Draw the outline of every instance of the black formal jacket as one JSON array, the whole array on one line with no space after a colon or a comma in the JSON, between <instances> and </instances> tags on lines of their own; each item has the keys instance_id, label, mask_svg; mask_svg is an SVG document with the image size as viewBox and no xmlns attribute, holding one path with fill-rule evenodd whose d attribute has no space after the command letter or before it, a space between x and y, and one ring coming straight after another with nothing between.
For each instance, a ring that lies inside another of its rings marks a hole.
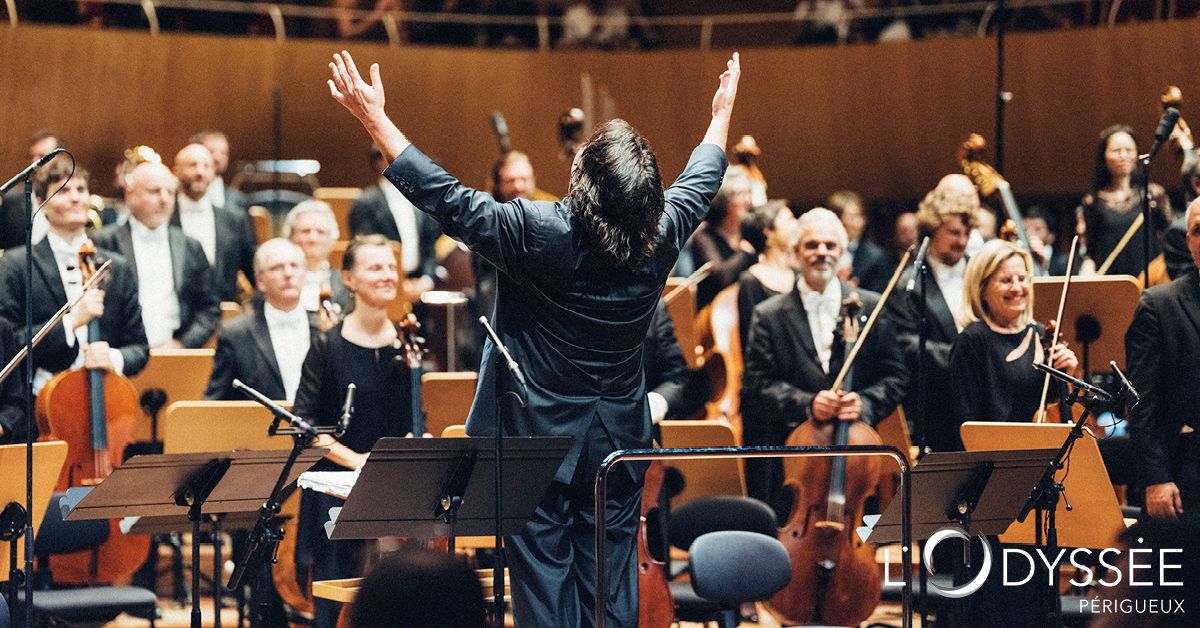
<instances>
[{"instance_id":1,"label":"black formal jacket","mask_svg":"<svg viewBox=\"0 0 1200 628\"><path fill-rule=\"evenodd\" d=\"M24 188L23 183L11 189L0 198L0 250L22 246L25 242L26 208L23 200Z\"/></svg>"},{"instance_id":2,"label":"black formal jacket","mask_svg":"<svg viewBox=\"0 0 1200 628\"><path fill-rule=\"evenodd\" d=\"M1184 424L1200 429L1200 385L1196 376L1200 371L1200 275L1194 265L1191 270L1167 284L1152 287L1143 293L1132 322L1125 335L1125 348L1129 379L1142 398L1131 415L1130 434L1140 465L1142 481L1147 485L1182 481L1177 475L1181 461L1200 462L1200 438L1181 438L1180 431ZM1196 508L1198 504L1185 504L1185 508ZM1191 490L1200 490L1198 482Z\"/></svg>"},{"instance_id":3,"label":"black formal jacket","mask_svg":"<svg viewBox=\"0 0 1200 628\"><path fill-rule=\"evenodd\" d=\"M666 418L683 418L687 413L684 391L688 378L688 368L675 334L673 321L666 307L660 302L655 311L649 331L644 342L643 359L647 388L649 392L655 392L663 396L667 403L668 408Z\"/></svg>"},{"instance_id":4,"label":"black formal jacket","mask_svg":"<svg viewBox=\"0 0 1200 628\"><path fill-rule=\"evenodd\" d=\"M792 430L810 416L813 399L818 392L829 389L842 365L845 355L835 347L830 360L829 374L822 369L799 290L794 289L765 300L754 308L748 345L744 350L744 366L741 403L745 444L750 445L782 445ZM858 393L862 400L862 420L873 426L891 414L900 401L907 382L903 359L890 322L881 315L866 338L852 369L851 390ZM878 302L880 295L842 283L843 299L853 291L859 294L863 304L861 316L867 317Z\"/></svg>"},{"instance_id":5,"label":"black formal jacket","mask_svg":"<svg viewBox=\"0 0 1200 628\"><path fill-rule=\"evenodd\" d=\"M212 270L199 242L185 235L179 226L170 225L168 229L168 242L172 260L173 282L180 306L180 326L172 336L187 348L198 348L205 344L216 329L220 316L220 302L212 286ZM131 265L136 265L130 224L111 225L94 234L93 239L97 246L117 251L130 260Z\"/></svg>"},{"instance_id":6,"label":"black formal jacket","mask_svg":"<svg viewBox=\"0 0 1200 628\"><path fill-rule=\"evenodd\" d=\"M214 206L215 250L212 277L212 284L219 301L238 301L237 282L237 272L241 270L253 286L254 280L253 260L257 247L257 240L251 223L245 211L232 208ZM171 216L171 225L181 226L178 208Z\"/></svg>"},{"instance_id":7,"label":"black formal jacket","mask_svg":"<svg viewBox=\"0 0 1200 628\"><path fill-rule=\"evenodd\" d=\"M232 382L236 378L274 401L287 398L260 298L256 298L251 310L222 325L218 337L210 380L204 394L206 400L245 400L245 395L233 389ZM316 313L310 313L310 330L316 334Z\"/></svg>"},{"instance_id":8,"label":"black formal jacket","mask_svg":"<svg viewBox=\"0 0 1200 628\"><path fill-rule=\"evenodd\" d=\"M0 437L0 444L22 442L25 438L25 407L23 391L24 383L23 370L19 369L0 385L0 428L4 429ZM12 325L3 319L0 319L0 361L6 364L19 351Z\"/></svg>"},{"instance_id":9,"label":"black formal jacket","mask_svg":"<svg viewBox=\"0 0 1200 628\"><path fill-rule=\"evenodd\" d=\"M143 326L138 298L136 271L131 261L98 243L97 262L113 259L112 274L105 285L104 314L101 319L101 339L121 352L124 362L124 375L131 376L141 371L147 362L149 350ZM58 266L48 241L44 238L33 246L33 330L35 334L67 301ZM25 323L25 251L23 246L6 252L0 261L0 316L11 324L18 347L26 342ZM34 365L55 373L69 367L77 357L79 349L78 342L68 346L64 328L62 324L45 336L34 352ZM13 378L21 379L19 374Z\"/></svg>"},{"instance_id":10,"label":"black formal jacket","mask_svg":"<svg viewBox=\"0 0 1200 628\"><path fill-rule=\"evenodd\" d=\"M959 333L952 314L930 267L926 265L923 273L925 281L925 302L928 308L926 344L925 398L930 410L925 428L926 435L925 444L936 451L954 451L958 449L958 427L949 370L951 348ZM914 273L911 267L902 273L886 306L885 315L893 321L898 343L902 351L911 382L903 402L907 419L915 425L922 415L918 400L917 377L919 362L920 304L920 282L915 283L913 292L907 292L906 288Z\"/></svg>"},{"instance_id":11,"label":"black formal jacket","mask_svg":"<svg viewBox=\"0 0 1200 628\"><path fill-rule=\"evenodd\" d=\"M349 216L350 236L380 234L391 240L401 241L398 227L388 205L382 188L377 184L363 189L362 194L352 202ZM417 211L415 218L419 242L419 267L414 276L435 277L437 267L436 242L442 231L436 220L422 211ZM405 194L406 198L412 199Z\"/></svg>"},{"instance_id":12,"label":"black formal jacket","mask_svg":"<svg viewBox=\"0 0 1200 628\"><path fill-rule=\"evenodd\" d=\"M886 254L882 248L862 238L859 243L852 260L852 275L858 279L858 286L864 289L876 292L881 292L885 289L894 267L890 264Z\"/></svg>"},{"instance_id":13,"label":"black formal jacket","mask_svg":"<svg viewBox=\"0 0 1200 628\"><path fill-rule=\"evenodd\" d=\"M1163 255L1169 277L1174 279L1190 271L1194 271L1195 265L1186 241L1187 219L1187 212L1182 216L1173 221L1165 231L1163 243Z\"/></svg>"},{"instance_id":14,"label":"black formal jacket","mask_svg":"<svg viewBox=\"0 0 1200 628\"><path fill-rule=\"evenodd\" d=\"M486 193L465 187L412 145L403 151L384 174L420 209L434 217L447 235L460 240L499 269L499 282L493 326L521 368L528 383L528 407L522 408L506 400L501 414L506 435L583 435L598 418L616 449L651 445L651 430L642 363L643 343L667 278L684 243L702 219L727 167L726 153L714 144L702 144L693 151L686 169L666 192L656 250L631 270L615 271L593 254L582 227L564 202L516 200L502 205ZM469 435L484 436L496 433L496 379L504 377L492 362L494 348L489 340L484 345L477 395L466 424ZM582 446L578 440L556 475L556 480L570 484Z\"/></svg>"}]
</instances>

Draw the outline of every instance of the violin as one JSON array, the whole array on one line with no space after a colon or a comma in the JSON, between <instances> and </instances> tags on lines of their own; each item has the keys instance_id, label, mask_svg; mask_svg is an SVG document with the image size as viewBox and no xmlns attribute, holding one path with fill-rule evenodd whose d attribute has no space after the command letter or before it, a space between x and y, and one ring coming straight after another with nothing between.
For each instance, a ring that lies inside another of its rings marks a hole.
<instances>
[{"instance_id":1,"label":"violin","mask_svg":"<svg viewBox=\"0 0 1200 628\"><path fill-rule=\"evenodd\" d=\"M36 399L35 412L41 432L47 440L63 440L69 444L68 455L55 490L63 491L71 487L97 485L111 474L126 446L131 442L140 411L136 390L128 379L105 369L78 368L64 371L54 376L43 388ZM127 582L149 555L149 537L123 535L115 520L110 522L110 537L96 549L51 556L51 569L57 582L68 584L85 584ZM86 239L78 254L84 282L88 282L95 270L95 245ZM88 325L87 343L102 341L99 318L93 318Z\"/></svg>"},{"instance_id":2,"label":"violin","mask_svg":"<svg viewBox=\"0 0 1200 628\"><path fill-rule=\"evenodd\" d=\"M397 356L397 360L403 362L408 371L410 382L410 410L412 418L412 433L414 437L420 438L425 436L427 432L426 420L422 405L422 384L423 362L426 351L424 345L424 338L420 336L421 325L414 314L410 313L401 321L397 325L398 336L397 341L403 351L403 356Z\"/></svg>"}]
</instances>

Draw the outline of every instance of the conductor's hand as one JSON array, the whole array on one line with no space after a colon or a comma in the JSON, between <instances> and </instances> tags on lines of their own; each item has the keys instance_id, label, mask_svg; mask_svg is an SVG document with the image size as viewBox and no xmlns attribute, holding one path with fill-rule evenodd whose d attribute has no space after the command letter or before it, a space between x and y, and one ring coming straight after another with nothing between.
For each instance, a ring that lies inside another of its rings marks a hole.
<instances>
[{"instance_id":1,"label":"conductor's hand","mask_svg":"<svg viewBox=\"0 0 1200 628\"><path fill-rule=\"evenodd\" d=\"M722 117L728 119L732 112L741 71L739 55L736 51L727 63L727 70L720 77L720 84L714 96L712 103L712 114L714 118Z\"/></svg>"},{"instance_id":2,"label":"conductor's hand","mask_svg":"<svg viewBox=\"0 0 1200 628\"><path fill-rule=\"evenodd\" d=\"M1147 486L1145 490L1145 508L1148 515L1155 519L1177 519L1179 514L1183 512L1181 496L1178 486L1173 482L1167 482Z\"/></svg>"},{"instance_id":3,"label":"conductor's hand","mask_svg":"<svg viewBox=\"0 0 1200 628\"><path fill-rule=\"evenodd\" d=\"M1074 352L1067 347L1065 343L1059 343L1052 348L1049 362L1052 367L1069 374L1074 374L1079 366L1079 362Z\"/></svg>"},{"instance_id":4,"label":"conductor's hand","mask_svg":"<svg viewBox=\"0 0 1200 628\"><path fill-rule=\"evenodd\" d=\"M102 317L104 312L104 302L105 292L100 289L93 289L84 295L76 305L70 311L71 318L76 328L81 328L86 326L92 320Z\"/></svg>"},{"instance_id":5,"label":"conductor's hand","mask_svg":"<svg viewBox=\"0 0 1200 628\"><path fill-rule=\"evenodd\" d=\"M385 95L378 64L371 64L370 69L371 83L364 82L350 54L346 50L334 55L333 60L329 65L332 75L328 83L333 98L364 124L387 117L384 111Z\"/></svg>"}]
</instances>

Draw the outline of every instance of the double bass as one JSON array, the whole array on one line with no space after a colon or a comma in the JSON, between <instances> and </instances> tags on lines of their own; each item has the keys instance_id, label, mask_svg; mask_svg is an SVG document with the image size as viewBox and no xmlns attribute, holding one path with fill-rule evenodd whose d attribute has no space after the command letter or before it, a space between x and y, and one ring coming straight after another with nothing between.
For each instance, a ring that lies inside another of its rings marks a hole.
<instances>
[{"instance_id":1,"label":"double bass","mask_svg":"<svg viewBox=\"0 0 1200 628\"><path fill-rule=\"evenodd\" d=\"M855 522L862 520L865 501L878 486L883 469L881 460L875 456L784 458L785 485L793 494L792 511L779 536L791 559L792 577L788 585L766 602L767 610L783 624L857 625L868 618L881 601L882 575L876 562L874 546L863 542L855 533ZM843 302L842 315L835 329L835 352L840 343L846 357L830 388L836 391L853 390L852 367L864 339L872 329L910 256L906 251L872 313L860 329L861 304L855 294ZM786 446L815 446L882 445L882 440L875 430L862 421L844 421L835 417L829 421L805 420L785 441Z\"/></svg>"},{"instance_id":2,"label":"double bass","mask_svg":"<svg viewBox=\"0 0 1200 628\"><path fill-rule=\"evenodd\" d=\"M68 456L55 490L60 492L72 487L97 485L110 475L133 436L140 409L135 389L127 378L105 369L78 368L64 371L51 378L36 397L35 412L41 433L49 440L62 440L68 442ZM66 584L121 583L127 582L148 557L150 545L148 536L129 536L121 532L116 521L110 521L110 536L104 543L95 549L51 556L50 562L55 581ZM79 253L79 262L85 284L95 271L95 246L86 239ZM89 343L101 340L100 318L93 318L88 324L87 337Z\"/></svg>"}]
</instances>

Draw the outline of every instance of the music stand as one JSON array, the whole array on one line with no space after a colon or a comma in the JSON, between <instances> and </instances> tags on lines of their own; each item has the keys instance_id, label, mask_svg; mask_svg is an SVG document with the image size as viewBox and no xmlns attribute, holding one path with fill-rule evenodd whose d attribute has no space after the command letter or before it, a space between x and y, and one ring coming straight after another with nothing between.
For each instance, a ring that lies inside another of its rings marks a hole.
<instances>
[{"instance_id":1,"label":"music stand","mask_svg":"<svg viewBox=\"0 0 1200 628\"><path fill-rule=\"evenodd\" d=\"M166 396L161 402L161 410L174 402L202 399L212 369L214 349L152 349L145 369L130 380L138 394L140 404L149 422L149 438L151 442L159 442L159 415L147 409L148 399L144 399L151 390L161 390ZM138 437L143 440L146 436L139 422Z\"/></svg>"},{"instance_id":2,"label":"music stand","mask_svg":"<svg viewBox=\"0 0 1200 628\"><path fill-rule=\"evenodd\" d=\"M274 479L289 462L290 453L273 451L218 452L135 456L126 462L96 487L70 489L61 501L65 520L108 519L128 516L185 517L191 522L193 538L199 536L201 520L226 513L257 511L271 496ZM200 600L199 546L192 541L192 627L197 628L201 625ZM312 466L326 453L326 449L309 449L299 453L287 478L288 483L294 482L301 472Z\"/></svg>"},{"instance_id":3,"label":"music stand","mask_svg":"<svg viewBox=\"0 0 1200 628\"><path fill-rule=\"evenodd\" d=\"M481 536L495 533L494 502L494 438L383 438L376 443L343 507L331 509L326 531L330 540L373 539L389 536L448 537L449 552L454 553L456 535ZM510 437L505 437L503 474L506 485L522 489L504 493L502 535L518 534L538 505L572 444L570 437Z\"/></svg>"},{"instance_id":4,"label":"music stand","mask_svg":"<svg viewBox=\"0 0 1200 628\"><path fill-rule=\"evenodd\" d=\"M1060 337L1080 349L1080 358L1085 380L1091 372L1090 363L1106 364L1115 360L1120 368L1125 368L1124 333L1131 323L1141 292L1141 286L1135 278L1125 275L1092 277L1072 277L1070 291L1060 323ZM1035 277L1033 281L1034 295L1034 319L1041 321L1054 320L1066 277Z\"/></svg>"},{"instance_id":5,"label":"music stand","mask_svg":"<svg viewBox=\"0 0 1200 628\"><path fill-rule=\"evenodd\" d=\"M17 591L24 576L17 567L23 559L23 545L18 542L25 532L26 512L23 504L26 493L25 471L26 463L26 445L20 444L0 446L0 477L7 479L0 483L0 504L4 504L0 516L0 582L11 581L8 591L8 608L15 613ZM39 527L44 516L56 482L60 474L68 452L67 443L60 441L34 442L33 493L34 497L32 522L34 531Z\"/></svg>"},{"instance_id":6,"label":"music stand","mask_svg":"<svg viewBox=\"0 0 1200 628\"><path fill-rule=\"evenodd\" d=\"M1095 438L1084 438L1076 441L1069 460L1069 467L1058 472L1055 479L1064 483L1064 493L1071 501L1063 500L1057 504L1058 547L1099 549L1112 546L1126 526ZM992 451L999 442L1007 449L1019 450L1056 448L1064 442L1072 428L1072 424L1046 424L991 422L965 422L960 429L963 442L968 451ZM1035 523L1033 517L1010 527L1000 538L1002 543L1031 545L1035 543Z\"/></svg>"}]
</instances>

